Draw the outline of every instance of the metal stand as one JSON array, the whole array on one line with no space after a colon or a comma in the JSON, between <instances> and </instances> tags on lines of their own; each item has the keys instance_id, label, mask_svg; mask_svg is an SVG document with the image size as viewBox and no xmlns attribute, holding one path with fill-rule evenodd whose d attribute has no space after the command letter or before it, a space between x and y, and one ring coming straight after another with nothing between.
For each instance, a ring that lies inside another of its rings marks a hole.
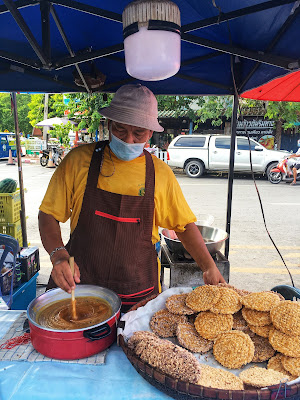
<instances>
[{"instance_id":1,"label":"metal stand","mask_svg":"<svg viewBox=\"0 0 300 400\"><path fill-rule=\"evenodd\" d=\"M204 284L202 272L199 267L193 259L189 260L183 258L179 258L174 254L170 252L166 244L162 244L161 249L161 265L162 269L161 274L163 280L165 268L170 268L170 278L169 287L189 286L193 287L202 285ZM229 281L229 275L230 265L228 260L218 251L213 258L219 270L228 284Z\"/></svg>"}]
</instances>

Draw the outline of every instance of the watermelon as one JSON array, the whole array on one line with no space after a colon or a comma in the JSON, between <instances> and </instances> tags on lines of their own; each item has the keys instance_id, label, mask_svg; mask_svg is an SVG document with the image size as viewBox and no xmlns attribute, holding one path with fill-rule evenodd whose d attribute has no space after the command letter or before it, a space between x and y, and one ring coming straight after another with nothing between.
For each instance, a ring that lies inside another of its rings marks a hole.
<instances>
[{"instance_id":1,"label":"watermelon","mask_svg":"<svg viewBox=\"0 0 300 400\"><path fill-rule=\"evenodd\" d=\"M17 187L17 181L16 181L13 179L7 178L1 181L0 182L0 193L12 193L16 191Z\"/></svg>"}]
</instances>

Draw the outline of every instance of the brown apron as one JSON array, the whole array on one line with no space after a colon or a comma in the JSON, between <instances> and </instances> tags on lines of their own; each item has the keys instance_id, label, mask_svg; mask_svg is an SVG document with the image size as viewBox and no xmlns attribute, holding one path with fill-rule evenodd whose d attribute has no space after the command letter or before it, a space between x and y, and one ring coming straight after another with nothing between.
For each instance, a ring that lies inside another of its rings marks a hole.
<instances>
[{"instance_id":1,"label":"brown apron","mask_svg":"<svg viewBox=\"0 0 300 400\"><path fill-rule=\"evenodd\" d=\"M155 171L151 155L144 149L146 164L145 191L144 196L130 196L113 193L97 188L98 179L103 159L104 149L108 142L97 142L92 158L88 174L87 182L78 223L66 247L79 267L81 276L81 284L88 284L106 287L116 292L122 300L122 310L125 311L135 304L151 294L158 294L158 276L157 255L152 240L152 234L154 206ZM51 277L46 288L49 289L57 286Z\"/></svg>"}]
</instances>

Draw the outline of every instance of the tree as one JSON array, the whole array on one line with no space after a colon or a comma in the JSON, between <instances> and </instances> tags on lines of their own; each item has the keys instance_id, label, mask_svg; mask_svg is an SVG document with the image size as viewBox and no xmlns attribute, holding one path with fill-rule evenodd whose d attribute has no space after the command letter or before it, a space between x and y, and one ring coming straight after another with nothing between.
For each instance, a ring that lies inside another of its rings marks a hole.
<instances>
[{"instance_id":1,"label":"tree","mask_svg":"<svg viewBox=\"0 0 300 400\"><path fill-rule=\"evenodd\" d=\"M31 100L28 105L29 109L28 116L31 125L33 128L36 124L44 119L44 95L42 94L34 94L31 96Z\"/></svg>"},{"instance_id":2,"label":"tree","mask_svg":"<svg viewBox=\"0 0 300 400\"><path fill-rule=\"evenodd\" d=\"M197 119L197 108L204 102L203 97L195 96L172 96L160 95L156 96L158 103L158 111L173 111L175 118L183 114L191 120L194 121Z\"/></svg>"},{"instance_id":3,"label":"tree","mask_svg":"<svg viewBox=\"0 0 300 400\"><path fill-rule=\"evenodd\" d=\"M282 128L285 130L289 128L293 128L295 127L294 123L300 119L300 104L295 102L276 102L270 101L267 105L267 111L265 115L267 118L272 119L276 121L276 125L275 138L277 144L277 148L280 149L281 143L281 136Z\"/></svg>"},{"instance_id":4,"label":"tree","mask_svg":"<svg viewBox=\"0 0 300 400\"><path fill-rule=\"evenodd\" d=\"M69 145L69 133L71 129L72 131L73 126L70 121L68 123L64 125L62 124L60 125L54 124L52 129L49 132L49 134L53 137L60 139L60 142L66 147L70 146Z\"/></svg>"},{"instance_id":5,"label":"tree","mask_svg":"<svg viewBox=\"0 0 300 400\"><path fill-rule=\"evenodd\" d=\"M13 113L11 109L11 99L9 93L0 93L0 131L9 130L7 131L14 132L15 130L14 117ZM28 94L16 94L17 101L18 117L19 127L19 131L27 135L32 132L32 127L30 124L28 117L28 113L29 109L28 104L30 101L31 96Z\"/></svg>"},{"instance_id":6,"label":"tree","mask_svg":"<svg viewBox=\"0 0 300 400\"><path fill-rule=\"evenodd\" d=\"M213 126L220 126L222 123L224 118L228 120L230 119L232 114L233 100L233 96L201 96L202 101L198 103L199 107L197 111L197 116L199 116L196 122L196 129L198 124L205 122L210 119Z\"/></svg>"}]
</instances>

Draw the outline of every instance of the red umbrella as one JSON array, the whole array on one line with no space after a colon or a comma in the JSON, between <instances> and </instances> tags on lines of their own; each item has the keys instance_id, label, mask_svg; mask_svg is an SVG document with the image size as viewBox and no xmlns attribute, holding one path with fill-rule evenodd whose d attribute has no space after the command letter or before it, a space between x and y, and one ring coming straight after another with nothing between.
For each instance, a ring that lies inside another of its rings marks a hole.
<instances>
[{"instance_id":1,"label":"red umbrella","mask_svg":"<svg viewBox=\"0 0 300 400\"><path fill-rule=\"evenodd\" d=\"M241 97L259 100L280 101L300 102L300 71L297 71L273 80L259 87L245 92L241 94Z\"/></svg>"}]
</instances>

